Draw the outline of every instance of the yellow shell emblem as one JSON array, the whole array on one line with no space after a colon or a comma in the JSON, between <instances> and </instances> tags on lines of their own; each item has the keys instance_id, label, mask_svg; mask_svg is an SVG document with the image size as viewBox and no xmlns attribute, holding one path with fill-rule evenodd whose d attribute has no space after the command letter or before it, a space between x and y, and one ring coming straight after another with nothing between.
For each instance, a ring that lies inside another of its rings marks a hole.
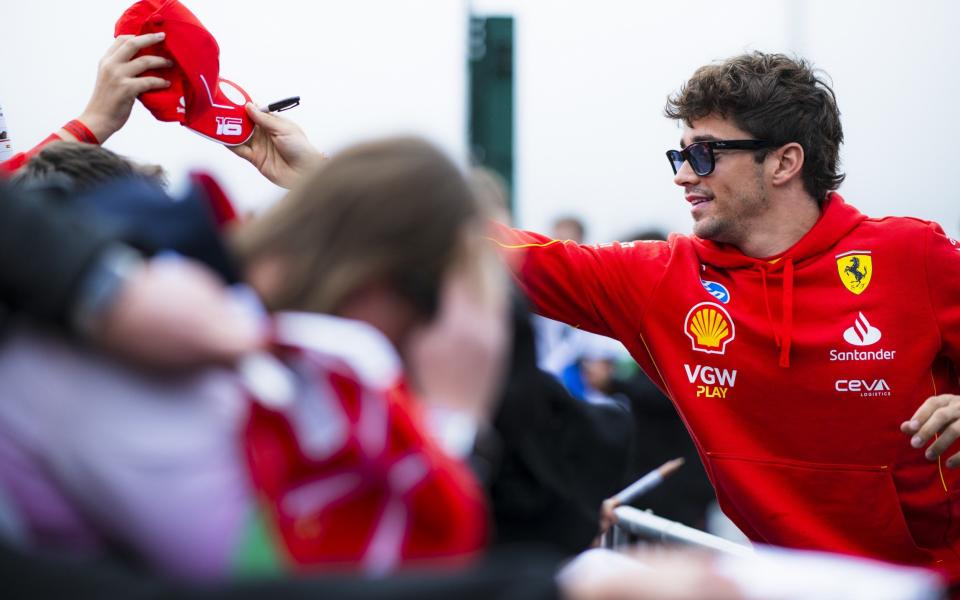
<instances>
[{"instance_id":1,"label":"yellow shell emblem","mask_svg":"<svg viewBox=\"0 0 960 600\"><path fill-rule=\"evenodd\" d=\"M685 321L685 333L692 343L693 350L713 354L724 354L726 345L735 338L735 329L733 320L724 308L717 304L706 302L694 306L689 312Z\"/></svg>"},{"instance_id":2,"label":"yellow shell emblem","mask_svg":"<svg viewBox=\"0 0 960 600\"><path fill-rule=\"evenodd\" d=\"M842 282L848 291L858 295L864 292L870 283L873 271L872 264L872 257L870 251L853 251L835 256L838 272Z\"/></svg>"}]
</instances>

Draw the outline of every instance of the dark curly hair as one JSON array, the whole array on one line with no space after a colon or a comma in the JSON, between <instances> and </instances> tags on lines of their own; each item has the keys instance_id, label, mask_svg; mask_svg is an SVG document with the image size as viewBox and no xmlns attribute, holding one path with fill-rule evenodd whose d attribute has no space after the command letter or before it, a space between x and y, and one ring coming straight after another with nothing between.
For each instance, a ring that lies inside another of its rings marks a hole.
<instances>
[{"instance_id":1,"label":"dark curly hair","mask_svg":"<svg viewBox=\"0 0 960 600\"><path fill-rule=\"evenodd\" d=\"M813 68L808 62L783 55L752 52L699 68L677 93L669 97L665 110L666 117L682 121L689 126L694 121L712 115L730 119L739 127L753 136L780 145L796 142L804 149L803 181L805 190L818 201L822 201L828 192L838 188L846 176L840 171L839 148L843 141L842 126L834 92L826 80L826 74ZM759 150L754 157L761 163L769 150Z\"/></svg>"},{"instance_id":2,"label":"dark curly hair","mask_svg":"<svg viewBox=\"0 0 960 600\"><path fill-rule=\"evenodd\" d=\"M13 184L26 186L56 176L69 185L72 191L81 192L113 179L135 176L145 177L163 185L167 182L163 169L155 165L140 165L107 149L97 145L74 142L61 141L48 144L37 154L31 158L12 180Z\"/></svg>"}]
</instances>

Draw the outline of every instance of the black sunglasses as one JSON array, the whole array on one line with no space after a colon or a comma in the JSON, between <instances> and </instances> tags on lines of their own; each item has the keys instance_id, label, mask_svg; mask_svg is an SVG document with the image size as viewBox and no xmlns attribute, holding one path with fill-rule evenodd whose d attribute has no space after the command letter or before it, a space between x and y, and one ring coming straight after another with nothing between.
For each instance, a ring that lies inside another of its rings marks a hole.
<instances>
[{"instance_id":1,"label":"black sunglasses","mask_svg":"<svg viewBox=\"0 0 960 600\"><path fill-rule=\"evenodd\" d=\"M716 162L714 152L716 150L755 150L775 146L771 142L760 140L717 140L695 142L680 150L667 150L666 155L676 176L685 161L689 162L692 169L699 176L707 176L714 171Z\"/></svg>"}]
</instances>

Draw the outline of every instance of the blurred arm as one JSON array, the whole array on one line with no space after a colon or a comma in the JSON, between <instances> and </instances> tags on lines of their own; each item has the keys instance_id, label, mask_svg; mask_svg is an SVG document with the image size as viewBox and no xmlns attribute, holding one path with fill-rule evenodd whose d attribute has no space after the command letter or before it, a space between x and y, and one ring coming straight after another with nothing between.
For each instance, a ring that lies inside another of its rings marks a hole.
<instances>
[{"instance_id":1,"label":"blurred arm","mask_svg":"<svg viewBox=\"0 0 960 600\"><path fill-rule=\"evenodd\" d=\"M261 344L262 334L258 319L235 303L222 283L207 268L185 260L143 262L136 253L95 222L76 217L38 196L0 187L0 302L8 308L28 314L42 322L51 323L88 338L123 357L152 367L181 368L207 362L230 362Z\"/></svg>"},{"instance_id":2,"label":"blurred arm","mask_svg":"<svg viewBox=\"0 0 960 600\"><path fill-rule=\"evenodd\" d=\"M77 220L46 201L41 195L16 192L10 188L0 187L0 301L10 308L28 313L41 320L56 323L65 328L71 328L70 316L83 276L115 240L105 231L94 224Z\"/></svg>"}]
</instances>

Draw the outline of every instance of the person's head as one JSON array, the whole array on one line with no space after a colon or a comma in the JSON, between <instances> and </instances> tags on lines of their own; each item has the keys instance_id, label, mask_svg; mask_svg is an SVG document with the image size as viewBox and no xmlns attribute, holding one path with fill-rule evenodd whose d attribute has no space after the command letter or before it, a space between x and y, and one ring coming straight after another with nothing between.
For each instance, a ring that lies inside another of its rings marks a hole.
<instances>
[{"instance_id":1,"label":"person's head","mask_svg":"<svg viewBox=\"0 0 960 600\"><path fill-rule=\"evenodd\" d=\"M834 93L822 74L805 61L780 54L753 52L699 68L679 92L669 98L665 110L666 116L681 121L685 127L680 146L686 149L685 155L670 158L676 171L675 183L685 188L688 201L693 204L694 232L702 238L737 244L752 222L770 211L772 204L787 198L808 200L816 206L845 179L839 168L839 152L843 134ZM722 148L723 144L688 146L696 142L741 141L752 140L763 142L762 148Z\"/></svg>"},{"instance_id":2,"label":"person's head","mask_svg":"<svg viewBox=\"0 0 960 600\"><path fill-rule=\"evenodd\" d=\"M50 143L34 156L21 168L13 179L14 184L22 186L37 185L49 180L67 187L73 192L82 192L111 180L135 176L146 177L163 184L165 179L162 168L154 165L140 165L107 149L97 145L65 141Z\"/></svg>"},{"instance_id":3,"label":"person's head","mask_svg":"<svg viewBox=\"0 0 960 600\"><path fill-rule=\"evenodd\" d=\"M626 241L667 241L667 234L659 228L655 227L638 229L620 238Z\"/></svg>"},{"instance_id":4,"label":"person's head","mask_svg":"<svg viewBox=\"0 0 960 600\"><path fill-rule=\"evenodd\" d=\"M583 243L585 236L585 227L583 221L574 216L565 216L557 219L553 222L551 234L554 239L567 240L571 240L577 243Z\"/></svg>"},{"instance_id":5,"label":"person's head","mask_svg":"<svg viewBox=\"0 0 960 600\"><path fill-rule=\"evenodd\" d=\"M366 320L383 331L398 347L412 327L429 321L438 308L440 289L448 272L465 250L465 231L475 224L481 212L467 181L458 168L430 144L415 138L399 138L356 145L323 162L281 201L264 214L241 226L232 240L236 252L268 308L333 314Z\"/></svg>"},{"instance_id":6,"label":"person's head","mask_svg":"<svg viewBox=\"0 0 960 600\"><path fill-rule=\"evenodd\" d=\"M608 337L593 335L589 335L581 337L578 360L581 375L588 386L602 393L610 393L614 383L617 361L630 357L621 343Z\"/></svg>"}]
</instances>

